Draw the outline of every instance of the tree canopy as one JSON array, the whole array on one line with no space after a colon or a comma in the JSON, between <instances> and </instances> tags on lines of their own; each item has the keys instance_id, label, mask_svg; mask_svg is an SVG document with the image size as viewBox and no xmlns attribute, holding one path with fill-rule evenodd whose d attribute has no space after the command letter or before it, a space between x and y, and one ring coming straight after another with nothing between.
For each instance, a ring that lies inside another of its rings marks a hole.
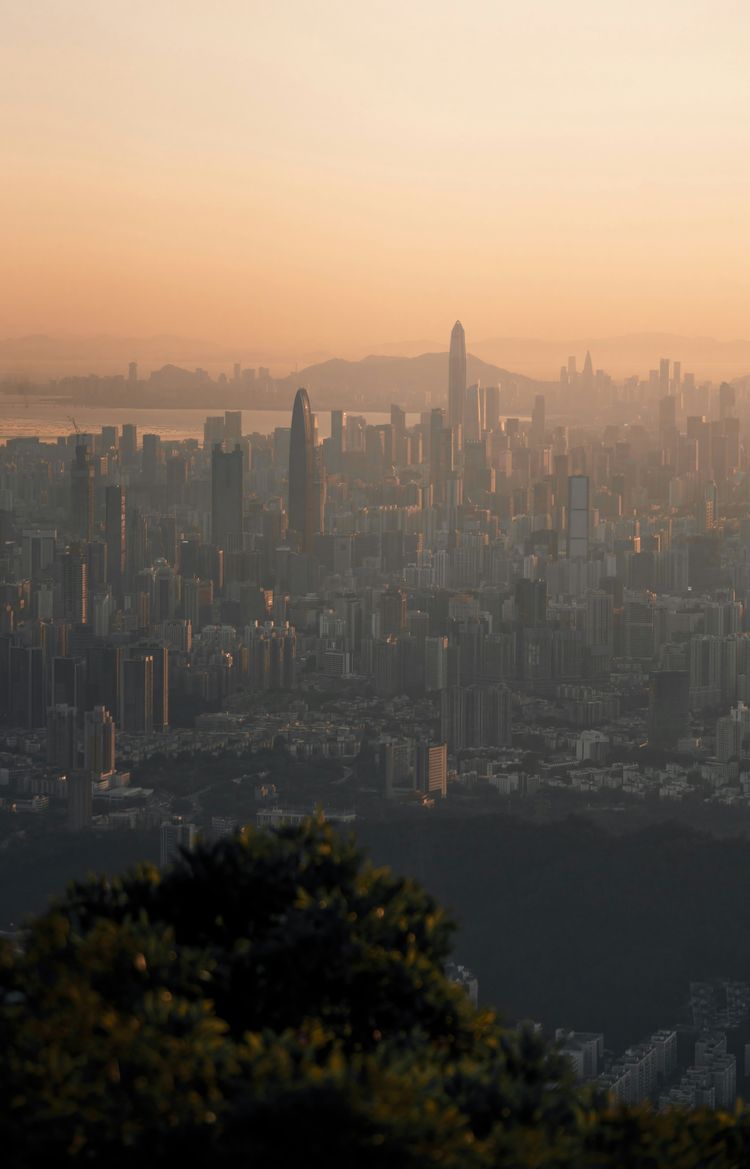
<instances>
[{"instance_id":1,"label":"tree canopy","mask_svg":"<svg viewBox=\"0 0 750 1169\"><path fill-rule=\"evenodd\" d=\"M114 1167L173 1161L186 1165L425 1166L630 1166L725 1167L747 1163L750 1129L744 1115L663 1113L619 1108L574 1086L562 1057L531 1032L506 1030L490 1012L478 1011L444 973L453 925L422 887L371 865L354 843L317 819L297 828L270 832L246 831L213 845L201 845L163 873L148 865L117 878L93 877L76 885L45 914L31 921L20 945L5 941L0 950L0 1136L8 1167L101 1162Z\"/></svg>"}]
</instances>

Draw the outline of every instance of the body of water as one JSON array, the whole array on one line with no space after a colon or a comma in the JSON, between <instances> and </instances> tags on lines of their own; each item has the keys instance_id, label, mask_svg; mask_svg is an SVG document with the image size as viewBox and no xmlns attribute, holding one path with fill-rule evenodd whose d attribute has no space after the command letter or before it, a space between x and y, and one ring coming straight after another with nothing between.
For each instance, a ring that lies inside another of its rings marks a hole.
<instances>
[{"instance_id":1,"label":"body of water","mask_svg":"<svg viewBox=\"0 0 750 1169\"><path fill-rule=\"evenodd\" d=\"M225 409L218 404L212 409L189 409L106 407L88 408L62 400L15 397L0 397L0 443L10 438L38 436L42 441L54 441L59 437L73 433L76 428L85 433L98 433L104 425L121 428L123 424L136 424L140 433L157 433L166 441L196 439L202 442L204 421L209 414L223 413ZM270 434L278 427L290 427L292 410L243 410L242 433ZM318 435L321 440L330 435L330 411L317 412ZM390 415L386 412L354 412L366 418L370 425L389 423ZM407 414L407 426L419 422L419 414Z\"/></svg>"}]
</instances>

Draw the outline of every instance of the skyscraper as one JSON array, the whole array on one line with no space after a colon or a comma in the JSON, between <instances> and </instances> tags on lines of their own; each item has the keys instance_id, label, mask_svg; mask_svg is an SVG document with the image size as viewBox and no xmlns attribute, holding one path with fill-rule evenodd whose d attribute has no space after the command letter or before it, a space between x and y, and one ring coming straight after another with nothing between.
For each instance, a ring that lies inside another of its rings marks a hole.
<instances>
[{"instance_id":1,"label":"skyscraper","mask_svg":"<svg viewBox=\"0 0 750 1169\"><path fill-rule=\"evenodd\" d=\"M51 766L67 771L76 768L77 758L76 707L60 704L49 708L47 714L47 763Z\"/></svg>"},{"instance_id":2,"label":"skyscraper","mask_svg":"<svg viewBox=\"0 0 750 1169\"><path fill-rule=\"evenodd\" d=\"M113 773L115 766L115 724L109 712L104 706L98 705L86 712L84 718L84 769L97 778Z\"/></svg>"},{"instance_id":3,"label":"skyscraper","mask_svg":"<svg viewBox=\"0 0 750 1169\"><path fill-rule=\"evenodd\" d=\"M568 478L568 555L570 559L580 558L587 559L589 547L589 477L584 475L575 475Z\"/></svg>"},{"instance_id":4,"label":"skyscraper","mask_svg":"<svg viewBox=\"0 0 750 1169\"><path fill-rule=\"evenodd\" d=\"M331 431L330 442L331 448L330 469L336 472L340 472L342 468L342 461L345 444L344 440L346 424L346 413L342 410L338 409L331 411Z\"/></svg>"},{"instance_id":5,"label":"skyscraper","mask_svg":"<svg viewBox=\"0 0 750 1169\"><path fill-rule=\"evenodd\" d=\"M75 770L68 776L67 787L67 826L70 831L79 831L90 826L92 818L92 784L89 772L82 770Z\"/></svg>"},{"instance_id":6,"label":"skyscraper","mask_svg":"<svg viewBox=\"0 0 750 1169\"><path fill-rule=\"evenodd\" d=\"M466 443L479 441L482 433L481 413L481 393L479 384L475 384L466 389L463 423L463 438Z\"/></svg>"},{"instance_id":7,"label":"skyscraper","mask_svg":"<svg viewBox=\"0 0 750 1169\"><path fill-rule=\"evenodd\" d=\"M319 511L319 501L316 497L313 427L309 397L306 389L299 388L295 397L292 414L289 465L289 528L296 534L302 551L308 553L312 551L313 539L319 524L315 519Z\"/></svg>"},{"instance_id":8,"label":"skyscraper","mask_svg":"<svg viewBox=\"0 0 750 1169\"><path fill-rule=\"evenodd\" d=\"M687 736L689 729L689 678L687 673L679 671L662 671L652 673L648 728L649 743L653 747L675 749L680 738Z\"/></svg>"},{"instance_id":9,"label":"skyscraper","mask_svg":"<svg viewBox=\"0 0 750 1169\"><path fill-rule=\"evenodd\" d=\"M105 490L105 538L107 549L107 568L108 580L118 594L122 587L125 565L126 520L124 490L119 486L107 486Z\"/></svg>"},{"instance_id":10,"label":"skyscraper","mask_svg":"<svg viewBox=\"0 0 750 1169\"><path fill-rule=\"evenodd\" d=\"M241 447L237 444L232 452L224 453L218 443L212 449L211 474L211 538L214 545L229 551L240 551L242 544L243 518L243 459Z\"/></svg>"},{"instance_id":11,"label":"skyscraper","mask_svg":"<svg viewBox=\"0 0 750 1169\"><path fill-rule=\"evenodd\" d=\"M119 729L127 733L153 733L154 681L154 659L150 656L127 658L122 661L122 674L120 686L120 706Z\"/></svg>"},{"instance_id":12,"label":"skyscraper","mask_svg":"<svg viewBox=\"0 0 750 1169\"><path fill-rule=\"evenodd\" d=\"M94 510L94 469L85 445L80 441L75 448L75 455L71 470L71 527L76 536L85 541L91 540L93 532Z\"/></svg>"},{"instance_id":13,"label":"skyscraper","mask_svg":"<svg viewBox=\"0 0 750 1169\"><path fill-rule=\"evenodd\" d=\"M534 397L534 403L532 411L530 434L531 442L536 445L543 443L545 431L545 410L546 404L544 395L539 394Z\"/></svg>"},{"instance_id":14,"label":"skyscraper","mask_svg":"<svg viewBox=\"0 0 750 1169\"><path fill-rule=\"evenodd\" d=\"M456 321L451 333L449 359L448 412L448 423L451 428L463 425L466 394L467 375L465 337L464 329L460 321Z\"/></svg>"}]
</instances>

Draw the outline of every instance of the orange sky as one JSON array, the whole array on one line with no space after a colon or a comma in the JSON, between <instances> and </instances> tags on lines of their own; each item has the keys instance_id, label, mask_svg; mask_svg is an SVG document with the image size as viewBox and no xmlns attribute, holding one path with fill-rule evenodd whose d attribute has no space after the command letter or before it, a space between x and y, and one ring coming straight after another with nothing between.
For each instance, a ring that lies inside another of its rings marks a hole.
<instances>
[{"instance_id":1,"label":"orange sky","mask_svg":"<svg viewBox=\"0 0 750 1169\"><path fill-rule=\"evenodd\" d=\"M348 349L381 341L445 335L456 316L470 322L473 337L594 335L653 329L731 337L750 335L750 68L750 7L745 0L638 0L612 6L600 0L463 0L291 0L29 0L5 7L0 45L0 133L2 137L0 335L40 332L176 333L253 347Z\"/></svg>"}]
</instances>

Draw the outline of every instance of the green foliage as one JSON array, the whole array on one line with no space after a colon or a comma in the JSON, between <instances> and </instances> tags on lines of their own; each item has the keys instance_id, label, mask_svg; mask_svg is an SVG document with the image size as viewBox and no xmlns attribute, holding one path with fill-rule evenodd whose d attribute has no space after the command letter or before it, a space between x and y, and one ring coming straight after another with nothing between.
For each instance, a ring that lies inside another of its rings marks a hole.
<instances>
[{"instance_id":1,"label":"green foliage","mask_svg":"<svg viewBox=\"0 0 750 1169\"><path fill-rule=\"evenodd\" d=\"M114 1168L138 1164L227 1165L426 1166L467 1167L678 1166L740 1166L750 1150L745 1118L629 1112L576 1092L559 1057L532 1034L504 1031L490 1013L476 1011L442 973L453 928L439 907L419 886L367 863L358 849L318 820L300 827L272 834L251 831L186 855L167 873L146 865L118 879L90 878L30 924L22 949L5 943L0 950L0 1136L6 1164L14 1168L99 1162Z\"/></svg>"}]
</instances>

